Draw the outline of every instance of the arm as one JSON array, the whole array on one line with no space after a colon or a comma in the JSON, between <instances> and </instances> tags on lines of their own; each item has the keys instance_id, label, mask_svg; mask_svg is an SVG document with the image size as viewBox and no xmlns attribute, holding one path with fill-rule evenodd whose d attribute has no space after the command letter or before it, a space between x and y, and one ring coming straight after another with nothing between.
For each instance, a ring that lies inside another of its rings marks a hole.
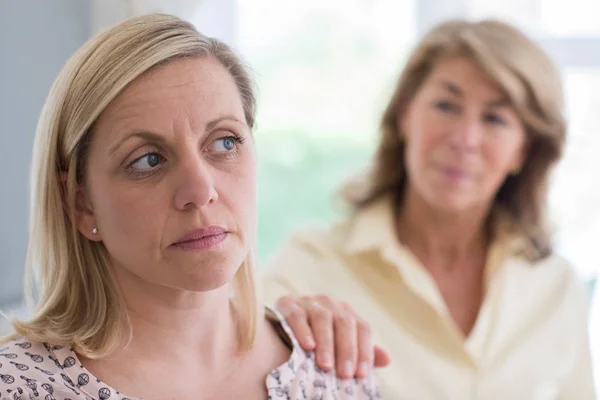
<instances>
[{"instance_id":1,"label":"arm","mask_svg":"<svg viewBox=\"0 0 600 400\"><path fill-rule=\"evenodd\" d=\"M588 335L586 334L578 339L579 343L578 350L575 361L574 368L570 373L565 382L560 399L566 400L571 399L592 400L596 399L595 390Z\"/></svg>"},{"instance_id":2,"label":"arm","mask_svg":"<svg viewBox=\"0 0 600 400\"><path fill-rule=\"evenodd\" d=\"M367 377L372 366L381 367L389 364L389 356L379 347L373 346L371 328L367 322L355 314L350 305L324 295L329 292L328 287L335 278L341 262L333 250L329 251L326 238L320 238L314 242L297 237L285 243L272 259L265 274L263 283L265 296L268 302L275 305L278 310L286 319L302 347L306 350L315 350L317 363L323 370L331 370L335 363L337 373L342 379L354 376Z\"/></svg>"},{"instance_id":3,"label":"arm","mask_svg":"<svg viewBox=\"0 0 600 400\"><path fill-rule=\"evenodd\" d=\"M572 339L575 349L575 354L573 363L573 367L566 378L562 387L560 399L571 399L592 400L596 399L595 388L591 356L590 339L589 335L588 322L589 315L588 298L582 283L577 278L573 277L573 283L571 286L571 295L574 300L573 305L573 313L577 316L573 318L573 323L575 333Z\"/></svg>"}]
</instances>

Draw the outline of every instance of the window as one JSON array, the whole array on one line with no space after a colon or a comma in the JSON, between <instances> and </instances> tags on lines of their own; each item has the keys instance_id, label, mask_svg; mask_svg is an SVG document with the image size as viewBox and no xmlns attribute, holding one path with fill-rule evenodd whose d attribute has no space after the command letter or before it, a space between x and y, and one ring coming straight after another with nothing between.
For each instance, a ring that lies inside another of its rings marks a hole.
<instances>
[{"instance_id":1,"label":"window","mask_svg":"<svg viewBox=\"0 0 600 400\"><path fill-rule=\"evenodd\" d=\"M259 254L263 262L292 230L302 225L329 221L334 218L333 195L341 182L367 161L376 141L378 117L392 89L398 70L416 36L415 2L390 0L376 2L337 0L324 3L314 0L301 2L286 0L275 2L263 0L239 1L238 46L256 72L259 89L259 113L256 133L259 153Z\"/></svg>"}]
</instances>

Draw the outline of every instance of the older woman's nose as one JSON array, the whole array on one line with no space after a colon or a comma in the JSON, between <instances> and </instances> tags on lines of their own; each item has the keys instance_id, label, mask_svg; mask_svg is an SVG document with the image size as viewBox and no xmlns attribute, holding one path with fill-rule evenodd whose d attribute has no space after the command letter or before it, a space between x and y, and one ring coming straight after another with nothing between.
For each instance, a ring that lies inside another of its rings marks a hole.
<instances>
[{"instance_id":1,"label":"older woman's nose","mask_svg":"<svg viewBox=\"0 0 600 400\"><path fill-rule=\"evenodd\" d=\"M480 142L483 131L482 125L479 119L473 116L463 116L451 126L450 141L451 146L457 150L467 151L476 149Z\"/></svg>"}]
</instances>

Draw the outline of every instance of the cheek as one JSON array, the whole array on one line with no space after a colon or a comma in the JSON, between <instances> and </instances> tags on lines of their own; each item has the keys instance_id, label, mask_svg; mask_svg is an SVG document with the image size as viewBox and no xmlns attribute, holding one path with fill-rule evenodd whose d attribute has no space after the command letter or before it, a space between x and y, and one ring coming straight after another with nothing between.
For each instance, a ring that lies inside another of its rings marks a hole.
<instances>
[{"instance_id":1,"label":"cheek","mask_svg":"<svg viewBox=\"0 0 600 400\"><path fill-rule=\"evenodd\" d=\"M409 139L406 143L406 150L405 148L407 162L414 168L418 168L420 170L424 167L431 155L435 153L438 148L443 145L443 130L432 121L430 122L424 122L422 118L418 123L413 125L412 128Z\"/></svg>"},{"instance_id":2,"label":"cheek","mask_svg":"<svg viewBox=\"0 0 600 400\"><path fill-rule=\"evenodd\" d=\"M507 141L505 142L497 142L487 144L485 150L485 157L488 168L488 174L499 176L498 179L502 180L514 170L520 164L520 160L522 156L523 148L521 141Z\"/></svg>"},{"instance_id":3,"label":"cheek","mask_svg":"<svg viewBox=\"0 0 600 400\"><path fill-rule=\"evenodd\" d=\"M216 188L219 195L219 200L229 211L234 223L238 228L246 241L253 242L256 234L257 222L256 167L254 163L248 163L245 168L240 168L234 173L221 173L218 179L219 184Z\"/></svg>"},{"instance_id":4,"label":"cheek","mask_svg":"<svg viewBox=\"0 0 600 400\"><path fill-rule=\"evenodd\" d=\"M94 210L99 226L103 234L103 239L108 247L118 247L125 243L135 246L136 241L142 248L155 241L151 239L164 217L162 210L168 209L167 205L163 204L166 197L159 187L153 186L151 190L143 185L133 185L129 182L114 182L97 185L95 193L96 203L94 205Z\"/></svg>"}]
</instances>

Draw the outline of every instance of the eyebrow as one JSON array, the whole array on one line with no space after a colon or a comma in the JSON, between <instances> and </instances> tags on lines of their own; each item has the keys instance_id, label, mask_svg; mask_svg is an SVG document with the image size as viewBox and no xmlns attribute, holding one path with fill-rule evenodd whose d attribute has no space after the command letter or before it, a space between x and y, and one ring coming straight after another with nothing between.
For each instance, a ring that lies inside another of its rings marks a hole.
<instances>
[{"instance_id":1,"label":"eyebrow","mask_svg":"<svg viewBox=\"0 0 600 400\"><path fill-rule=\"evenodd\" d=\"M124 143L133 138L138 137L146 140L151 142L160 143L165 143L165 138L158 134L146 131L136 131L127 134L120 140L109 148L109 156L112 156Z\"/></svg>"},{"instance_id":2,"label":"eyebrow","mask_svg":"<svg viewBox=\"0 0 600 400\"><path fill-rule=\"evenodd\" d=\"M109 155L113 155L122 145L124 143L133 138L138 137L152 142L164 144L166 139L161 135L152 132L146 131L135 131L125 135L123 138L109 148ZM239 119L233 116L227 115L211 121L206 124L205 129L207 131L214 129L218 124L224 121L232 121L238 123L243 123Z\"/></svg>"},{"instance_id":3,"label":"eyebrow","mask_svg":"<svg viewBox=\"0 0 600 400\"><path fill-rule=\"evenodd\" d=\"M447 91L460 98L464 97L464 93L462 89L457 85L449 81L443 80L439 84ZM501 107L506 106L510 104L509 100L504 95L503 97L493 100L486 102L486 106L494 108L497 107Z\"/></svg>"},{"instance_id":4,"label":"eyebrow","mask_svg":"<svg viewBox=\"0 0 600 400\"><path fill-rule=\"evenodd\" d=\"M240 124L244 124L246 123L239 120L239 119L234 116L229 115L225 115L207 123L205 129L206 130L211 130L215 128L218 124L224 121L228 121L235 122Z\"/></svg>"}]
</instances>

